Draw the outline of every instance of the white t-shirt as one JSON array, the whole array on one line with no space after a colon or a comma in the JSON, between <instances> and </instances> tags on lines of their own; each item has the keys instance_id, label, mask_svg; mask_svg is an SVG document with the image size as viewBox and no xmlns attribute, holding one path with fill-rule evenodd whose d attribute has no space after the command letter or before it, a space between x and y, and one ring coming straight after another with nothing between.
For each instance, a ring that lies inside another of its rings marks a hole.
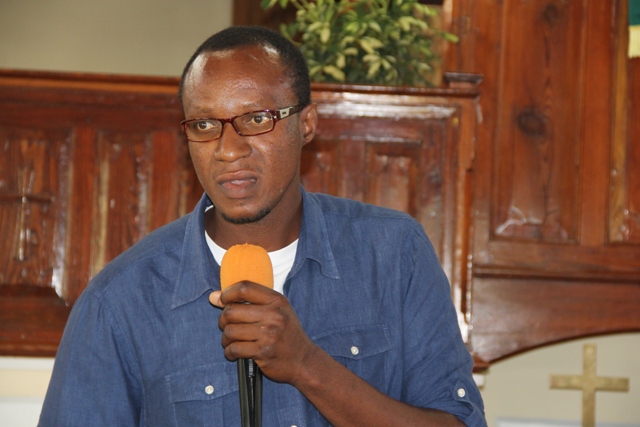
<instances>
[{"instance_id":1,"label":"white t-shirt","mask_svg":"<svg viewBox=\"0 0 640 427\"><path fill-rule=\"evenodd\" d=\"M274 290L283 293L283 289L287 276L293 265L297 249L298 239L287 246L279 250L268 253L273 267L274 283ZM205 235L207 243L217 263L220 265L226 250L216 244L205 231Z\"/></svg>"}]
</instances>

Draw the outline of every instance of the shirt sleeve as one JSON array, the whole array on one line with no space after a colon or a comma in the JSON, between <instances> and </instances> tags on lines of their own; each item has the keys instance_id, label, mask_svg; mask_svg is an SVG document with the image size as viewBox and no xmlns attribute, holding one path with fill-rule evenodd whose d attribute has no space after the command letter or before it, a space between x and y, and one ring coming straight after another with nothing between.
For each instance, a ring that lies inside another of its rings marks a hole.
<instances>
[{"instance_id":1,"label":"shirt sleeve","mask_svg":"<svg viewBox=\"0 0 640 427\"><path fill-rule=\"evenodd\" d=\"M406 369L402 400L416 406L440 410L454 415L468 426L486 426L482 398L472 376L473 360L462 339L454 306L451 297L451 288L430 242L421 227L416 227L415 233L408 239L403 256L404 268L408 275L403 315L405 328L405 363Z\"/></svg>"},{"instance_id":2,"label":"shirt sleeve","mask_svg":"<svg viewBox=\"0 0 640 427\"><path fill-rule=\"evenodd\" d=\"M53 372L40 417L39 426L80 426L84 427L99 426L133 426L142 425L140 420L141 394L139 370L130 346L126 342L121 331L110 312L90 290L85 290L74 306L66 326L61 343L56 356Z\"/></svg>"}]
</instances>

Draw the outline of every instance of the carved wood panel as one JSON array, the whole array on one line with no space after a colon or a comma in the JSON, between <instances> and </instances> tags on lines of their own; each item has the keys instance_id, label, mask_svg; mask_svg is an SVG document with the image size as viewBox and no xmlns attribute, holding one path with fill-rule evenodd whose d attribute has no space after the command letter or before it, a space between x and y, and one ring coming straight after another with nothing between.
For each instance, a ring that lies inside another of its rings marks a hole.
<instances>
[{"instance_id":1,"label":"carved wood panel","mask_svg":"<svg viewBox=\"0 0 640 427\"><path fill-rule=\"evenodd\" d=\"M0 278L3 283L14 284L28 282L40 285L50 284L56 267L53 248L60 238L55 226L55 220L64 208L65 201L64 197L59 197L60 189L65 187L66 177L63 166L68 163L68 138L70 134L68 129L46 132L40 129L17 128L15 129L2 129L0 136L4 142L0 156L0 215L3 225L3 234L0 238L0 250L4 255Z\"/></svg>"},{"instance_id":2,"label":"carved wood panel","mask_svg":"<svg viewBox=\"0 0 640 427\"><path fill-rule=\"evenodd\" d=\"M352 104L341 113L334 111L321 113L318 134L312 143L305 148L305 160L313 158L314 162L305 162L302 176L305 188L311 189L387 207L409 213L423 224L441 258L443 253L443 235L445 228L444 206L446 197L445 184L450 183L453 177L447 180L445 174L450 173L457 145L454 140L452 120L457 119L456 108L444 107L433 110L429 118L424 112L406 110L402 118L361 117ZM324 173L322 180L314 182L314 178Z\"/></svg>"},{"instance_id":3,"label":"carved wood panel","mask_svg":"<svg viewBox=\"0 0 640 427\"><path fill-rule=\"evenodd\" d=\"M609 244L640 244L640 174L636 173L640 165L640 112L640 58L628 59L625 50L625 43L619 43L615 63L616 67L615 100L615 118L612 147L611 184L611 190L609 206ZM617 40L626 40L628 36L628 27L621 21L625 19L626 4L621 4Z\"/></svg>"},{"instance_id":4,"label":"carved wood panel","mask_svg":"<svg viewBox=\"0 0 640 427\"><path fill-rule=\"evenodd\" d=\"M473 295L471 344L480 365L538 346L577 337L614 332L640 330L640 239L638 235L639 170L638 127L640 71L637 61L626 58L626 1L604 2L592 0L516 0L505 2L475 2L471 0L452 0L449 21L462 40L448 52L447 62L462 70L483 74L482 125L478 127L475 173L472 287Z\"/></svg>"},{"instance_id":5,"label":"carved wood panel","mask_svg":"<svg viewBox=\"0 0 640 427\"><path fill-rule=\"evenodd\" d=\"M83 76L0 72L0 221L0 350L2 354L50 355L55 353L70 307L90 280L104 265L153 229L186 213L195 203L201 192L191 168L186 145L178 124L182 117L177 101L175 80L154 79L148 81L101 76Z\"/></svg>"},{"instance_id":6,"label":"carved wood panel","mask_svg":"<svg viewBox=\"0 0 640 427\"><path fill-rule=\"evenodd\" d=\"M543 242L573 243L577 240L578 187L575 179L580 152L581 107L583 96L582 80L574 78L575 72L583 66L586 49L581 23L586 17L585 3L580 1L564 2L527 2L515 1L504 4L504 30L508 34L526 33L535 37L506 37L503 46L503 57L509 67L504 71L498 107L495 160L495 212L492 218L492 232L496 237Z\"/></svg>"}]
</instances>

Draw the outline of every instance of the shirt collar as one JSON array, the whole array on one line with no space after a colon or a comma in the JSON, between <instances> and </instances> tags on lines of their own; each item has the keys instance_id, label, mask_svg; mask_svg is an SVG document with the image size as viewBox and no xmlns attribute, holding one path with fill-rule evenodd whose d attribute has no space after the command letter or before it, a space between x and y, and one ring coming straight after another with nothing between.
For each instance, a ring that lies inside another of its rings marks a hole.
<instances>
[{"instance_id":1,"label":"shirt collar","mask_svg":"<svg viewBox=\"0 0 640 427\"><path fill-rule=\"evenodd\" d=\"M307 258L315 261L320 265L321 271L325 276L334 279L340 278L329 236L328 227L326 223L324 214L318 202L313 193L308 193L302 188L303 212L303 217L297 255L290 276L298 272Z\"/></svg>"},{"instance_id":2,"label":"shirt collar","mask_svg":"<svg viewBox=\"0 0 640 427\"><path fill-rule=\"evenodd\" d=\"M219 277L220 273L220 267L215 261L207 245L205 235L204 216L206 208L212 204L205 192L187 221L185 232L181 259L172 301L172 309L196 300L208 291L220 289Z\"/></svg>"},{"instance_id":3,"label":"shirt collar","mask_svg":"<svg viewBox=\"0 0 640 427\"><path fill-rule=\"evenodd\" d=\"M171 309L173 309L196 300L207 292L220 289L220 267L214 259L207 245L204 230L204 215L206 208L212 204L205 192L188 220L184 237L183 250L173 296ZM339 275L329 237L328 228L322 211L317 201L313 196L302 189L303 213L298 248L295 261L289 276L291 277L301 269L306 259L312 259L320 265L322 274L330 278L339 279Z\"/></svg>"}]
</instances>

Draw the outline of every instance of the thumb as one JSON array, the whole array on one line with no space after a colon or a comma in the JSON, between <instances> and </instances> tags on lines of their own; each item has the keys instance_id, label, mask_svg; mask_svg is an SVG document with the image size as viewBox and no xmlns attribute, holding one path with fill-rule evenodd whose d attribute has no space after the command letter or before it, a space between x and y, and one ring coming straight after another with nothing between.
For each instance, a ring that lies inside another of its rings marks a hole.
<instances>
[{"instance_id":1,"label":"thumb","mask_svg":"<svg viewBox=\"0 0 640 427\"><path fill-rule=\"evenodd\" d=\"M217 290L217 291L212 292L209 296L209 302L213 305L217 307L222 308L224 307L224 305L221 301L220 298L222 291Z\"/></svg>"}]
</instances>

